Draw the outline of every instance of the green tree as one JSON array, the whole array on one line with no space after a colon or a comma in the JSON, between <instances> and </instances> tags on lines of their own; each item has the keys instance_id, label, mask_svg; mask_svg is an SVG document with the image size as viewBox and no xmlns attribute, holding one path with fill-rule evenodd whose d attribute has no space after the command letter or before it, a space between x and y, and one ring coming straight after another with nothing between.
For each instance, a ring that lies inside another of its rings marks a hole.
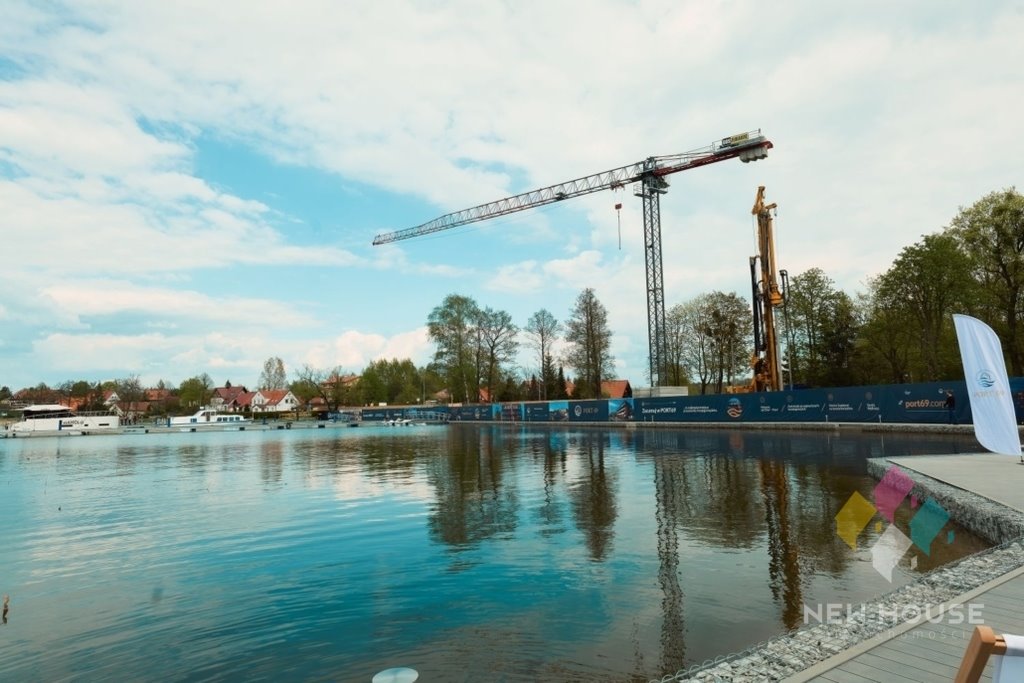
<instances>
[{"instance_id":1,"label":"green tree","mask_svg":"<svg viewBox=\"0 0 1024 683\"><path fill-rule=\"evenodd\" d=\"M277 357L270 357L264 362L258 385L259 389L272 390L282 390L288 388L287 375L284 364L281 358Z\"/></svg>"},{"instance_id":2,"label":"green tree","mask_svg":"<svg viewBox=\"0 0 1024 683\"><path fill-rule=\"evenodd\" d=\"M558 368L555 384L555 390L552 398L556 400L564 400L569 398L567 383L564 373L563 367L560 365Z\"/></svg>"},{"instance_id":3,"label":"green tree","mask_svg":"<svg viewBox=\"0 0 1024 683\"><path fill-rule=\"evenodd\" d=\"M611 372L613 361L610 351L612 334L608 325L606 309L597 298L593 288L586 288L579 295L566 325L565 340L567 344L566 363L576 370L577 376L575 395L579 398L596 398L601 396L601 382Z\"/></svg>"},{"instance_id":4,"label":"green tree","mask_svg":"<svg viewBox=\"0 0 1024 683\"><path fill-rule=\"evenodd\" d=\"M920 242L904 248L888 270L878 278L872 291L879 302L879 313L888 313L890 323L905 326L907 334L888 333L913 349L916 362L909 367L908 376L918 381L935 381L959 375L959 359L951 317L953 313L964 311L974 297L973 291L970 260L952 235L943 233L925 236ZM878 333L877 323L870 332Z\"/></svg>"},{"instance_id":5,"label":"green tree","mask_svg":"<svg viewBox=\"0 0 1024 683\"><path fill-rule=\"evenodd\" d=\"M483 358L483 376L490 398L496 396L500 391L500 379L503 374L504 365L513 361L518 347L516 337L519 331L517 326L513 324L511 315L504 311L495 311L488 307L481 311L477 323Z\"/></svg>"},{"instance_id":6,"label":"green tree","mask_svg":"<svg viewBox=\"0 0 1024 683\"><path fill-rule=\"evenodd\" d=\"M904 383L909 381L913 359L911 351L916 348L912 314L899 296L892 296L893 292L880 289L880 276L868 281L868 291L860 296L857 305L859 323L857 360L858 384L883 383Z\"/></svg>"},{"instance_id":7,"label":"green tree","mask_svg":"<svg viewBox=\"0 0 1024 683\"><path fill-rule=\"evenodd\" d=\"M716 384L716 392L721 393L726 385L731 385L734 379L749 367L749 357L752 346L752 332L749 325L749 308L747 303L735 293L725 293L716 290L705 297L702 302L703 308L700 318L703 327L699 332L707 338L707 358L710 374Z\"/></svg>"},{"instance_id":8,"label":"green tree","mask_svg":"<svg viewBox=\"0 0 1024 683\"><path fill-rule=\"evenodd\" d=\"M971 261L974 279L981 286L976 295L981 308L977 314L993 327L1002 341L1010 370L1016 377L1024 374L1024 266L1024 197L1012 187L1001 191L990 193L965 210L961 209L949 228L950 234L957 239ZM958 282L952 285L959 288L968 283Z\"/></svg>"},{"instance_id":9,"label":"green tree","mask_svg":"<svg viewBox=\"0 0 1024 683\"><path fill-rule=\"evenodd\" d=\"M420 401L424 383L423 376L410 359L401 360L395 359L388 361L382 359L373 362L363 370L360 381L360 392L365 403L414 404Z\"/></svg>"},{"instance_id":10,"label":"green tree","mask_svg":"<svg viewBox=\"0 0 1024 683\"><path fill-rule=\"evenodd\" d=\"M478 402L479 365L477 350L479 349L476 324L479 319L480 309L472 298L451 293L428 316L428 334L435 347L435 362L442 371L452 400L456 402Z\"/></svg>"},{"instance_id":11,"label":"green tree","mask_svg":"<svg viewBox=\"0 0 1024 683\"><path fill-rule=\"evenodd\" d=\"M813 385L834 384L837 377L852 376L851 365L856 342L856 316L852 299L844 292L836 288L834 281L818 268L813 268L792 278L784 319L788 324L786 339L790 347L787 354L795 381Z\"/></svg>"},{"instance_id":12,"label":"green tree","mask_svg":"<svg viewBox=\"0 0 1024 683\"><path fill-rule=\"evenodd\" d=\"M203 374L184 380L179 387L179 395L180 405L187 409L195 409L207 405L212 394L213 382L208 374L204 373Z\"/></svg>"}]
</instances>

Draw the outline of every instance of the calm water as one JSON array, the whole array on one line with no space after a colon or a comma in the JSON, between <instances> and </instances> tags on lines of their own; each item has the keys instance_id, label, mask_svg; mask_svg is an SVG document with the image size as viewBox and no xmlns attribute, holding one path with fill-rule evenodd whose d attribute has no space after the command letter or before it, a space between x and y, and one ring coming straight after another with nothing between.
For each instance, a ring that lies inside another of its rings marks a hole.
<instances>
[{"instance_id":1,"label":"calm water","mask_svg":"<svg viewBox=\"0 0 1024 683\"><path fill-rule=\"evenodd\" d=\"M973 438L718 431L576 431L450 426L104 436L0 440L0 592L12 596L8 622L0 627L0 680L172 680L239 679L368 681L381 669L405 665L421 671L421 681L648 680L802 625L802 604L856 603L883 593L940 563L982 549L985 544L951 524L912 571L907 557L891 585L872 569L867 548L876 532L872 526L860 539L865 549L853 551L835 536L834 516L854 490L872 499L864 458L881 455L977 451Z\"/></svg>"}]
</instances>

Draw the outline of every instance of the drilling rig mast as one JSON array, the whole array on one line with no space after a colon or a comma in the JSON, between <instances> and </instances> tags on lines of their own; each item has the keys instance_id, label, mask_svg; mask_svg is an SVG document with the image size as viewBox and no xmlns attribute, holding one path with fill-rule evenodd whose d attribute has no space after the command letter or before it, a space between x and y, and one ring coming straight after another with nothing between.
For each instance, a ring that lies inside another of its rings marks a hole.
<instances>
[{"instance_id":1,"label":"drilling rig mast","mask_svg":"<svg viewBox=\"0 0 1024 683\"><path fill-rule=\"evenodd\" d=\"M784 304L784 294L779 288L776 271L772 213L777 207L777 203L765 204L764 200L765 186L759 186L751 213L757 217L758 255L750 257L754 338L754 353L752 357L753 378L751 386L752 391L776 391L782 389L781 365L773 309ZM760 274L756 273L758 260L760 264Z\"/></svg>"},{"instance_id":2,"label":"drilling rig mast","mask_svg":"<svg viewBox=\"0 0 1024 683\"><path fill-rule=\"evenodd\" d=\"M635 183L634 194L642 199L644 224L650 371L652 386L660 386L669 375L667 371L667 334L661 246L660 197L669 187L666 175L734 158L740 158L744 163L765 158L773 145L759 129L724 138L707 146L680 154L651 157L637 163L531 191L441 216L421 225L398 231L380 234L374 238L373 245L380 245L429 234L525 210L608 189L621 189L628 183Z\"/></svg>"}]
</instances>

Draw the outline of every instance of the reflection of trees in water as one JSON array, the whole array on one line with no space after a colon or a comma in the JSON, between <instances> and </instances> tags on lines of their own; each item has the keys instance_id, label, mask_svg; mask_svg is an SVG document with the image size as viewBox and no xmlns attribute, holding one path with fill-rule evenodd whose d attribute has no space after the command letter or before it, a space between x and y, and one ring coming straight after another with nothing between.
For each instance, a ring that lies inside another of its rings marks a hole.
<instances>
[{"instance_id":1,"label":"reflection of trees in water","mask_svg":"<svg viewBox=\"0 0 1024 683\"><path fill-rule=\"evenodd\" d=\"M786 465L782 462L764 457L758 460L761 472L761 485L765 511L765 524L768 534L769 572L769 583L774 601L781 603L783 623L788 630L799 626L802 616L802 598L799 554L790 520L790 492Z\"/></svg>"},{"instance_id":2,"label":"reflection of trees in water","mask_svg":"<svg viewBox=\"0 0 1024 683\"><path fill-rule=\"evenodd\" d=\"M802 618L802 603L807 581L818 571L840 575L854 558L836 534L832 520L851 493L863 484L865 470L863 449L872 447L857 438L852 449L827 434L804 435L722 431L708 432L642 432L637 435L637 461L651 460L654 471L659 561L659 583L663 591L662 670L673 671L684 666L683 591L679 577L679 549L681 537L715 547L752 549L764 546L768 556L768 582L786 628L799 626Z\"/></svg>"},{"instance_id":3,"label":"reflection of trees in water","mask_svg":"<svg viewBox=\"0 0 1024 683\"><path fill-rule=\"evenodd\" d=\"M133 447L117 447L115 454L115 465L116 469L119 474L130 474L134 472L136 462L136 458L139 452L137 448Z\"/></svg>"},{"instance_id":4,"label":"reflection of trees in water","mask_svg":"<svg viewBox=\"0 0 1024 683\"><path fill-rule=\"evenodd\" d=\"M261 478L265 485L272 484L278 484L282 481L283 465L283 447L281 441L264 441L260 448L260 470Z\"/></svg>"},{"instance_id":5,"label":"reflection of trees in water","mask_svg":"<svg viewBox=\"0 0 1024 683\"><path fill-rule=\"evenodd\" d=\"M448 453L444 456L435 458L427 464L428 478L436 491L437 503L428 521L431 535L442 542L457 547L473 545L496 534L516 530L518 499L515 489L503 482L509 452L506 448L499 428L485 429L452 425L449 429Z\"/></svg>"},{"instance_id":6,"label":"reflection of trees in water","mask_svg":"<svg viewBox=\"0 0 1024 683\"><path fill-rule=\"evenodd\" d=\"M659 564L658 578L662 593L662 626L661 643L662 655L660 670L669 672L676 671L685 666L685 648L683 602L684 595L679 576L679 553L678 530L689 496L690 487L682 459L670 456L660 457L656 455L654 459L654 467L657 537Z\"/></svg>"},{"instance_id":7,"label":"reflection of trees in water","mask_svg":"<svg viewBox=\"0 0 1024 683\"><path fill-rule=\"evenodd\" d=\"M605 435L587 433L581 438L577 451L584 469L582 478L573 483L568 490L577 527L584 533L586 543L592 559L600 561L606 557L614 536L614 523L617 516L616 491L617 474L607 469L604 462L605 442Z\"/></svg>"},{"instance_id":8,"label":"reflection of trees in water","mask_svg":"<svg viewBox=\"0 0 1024 683\"><path fill-rule=\"evenodd\" d=\"M187 445L178 449L179 458L181 465L191 470L204 471L207 463L207 458L209 454L209 448L204 445Z\"/></svg>"},{"instance_id":9,"label":"reflection of trees in water","mask_svg":"<svg viewBox=\"0 0 1024 683\"><path fill-rule=\"evenodd\" d=\"M396 434L359 440L358 444L359 454L362 467L369 474L384 478L392 478L396 475L412 476L418 453L422 445L422 440L395 433Z\"/></svg>"},{"instance_id":10,"label":"reflection of trees in water","mask_svg":"<svg viewBox=\"0 0 1024 683\"><path fill-rule=\"evenodd\" d=\"M564 506L557 493L558 480L566 474L567 451L564 437L560 433L552 431L543 438L530 442L530 451L534 459L543 458L543 499L537 511L537 516L541 523L541 535L546 537L565 531L562 522Z\"/></svg>"}]
</instances>

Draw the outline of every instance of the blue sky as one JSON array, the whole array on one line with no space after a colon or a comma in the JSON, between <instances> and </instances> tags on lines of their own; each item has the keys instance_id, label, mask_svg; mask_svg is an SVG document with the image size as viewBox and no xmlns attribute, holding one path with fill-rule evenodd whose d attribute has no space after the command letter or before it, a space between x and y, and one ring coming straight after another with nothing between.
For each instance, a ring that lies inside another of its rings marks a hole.
<instances>
[{"instance_id":1,"label":"blue sky","mask_svg":"<svg viewBox=\"0 0 1024 683\"><path fill-rule=\"evenodd\" d=\"M542 306L564 321L581 289L592 286L608 309L618 376L645 385L647 334L641 212L632 193L601 193L499 220L383 247L370 246L375 234L421 224L443 213L660 155L691 150L737 132L760 128L776 146L768 159L752 164L727 162L675 175L661 205L667 305L716 289L747 295L754 242L750 207L759 184L777 204L778 265L794 274L819 266L852 296L889 265L902 248L945 226L958 210L991 191L1021 185L1024 5L1019 2L851 4L726 2L246 2L9 2L0 25L0 269L0 383L11 387L136 376L176 383L205 371L216 381L255 384L265 358L279 355L291 371L306 365L357 372L375 358L431 359L426 317L450 293L470 295L481 305L508 311L520 326ZM536 362L524 351L519 364L529 374ZM623 203L620 250L615 202Z\"/></svg>"}]
</instances>

